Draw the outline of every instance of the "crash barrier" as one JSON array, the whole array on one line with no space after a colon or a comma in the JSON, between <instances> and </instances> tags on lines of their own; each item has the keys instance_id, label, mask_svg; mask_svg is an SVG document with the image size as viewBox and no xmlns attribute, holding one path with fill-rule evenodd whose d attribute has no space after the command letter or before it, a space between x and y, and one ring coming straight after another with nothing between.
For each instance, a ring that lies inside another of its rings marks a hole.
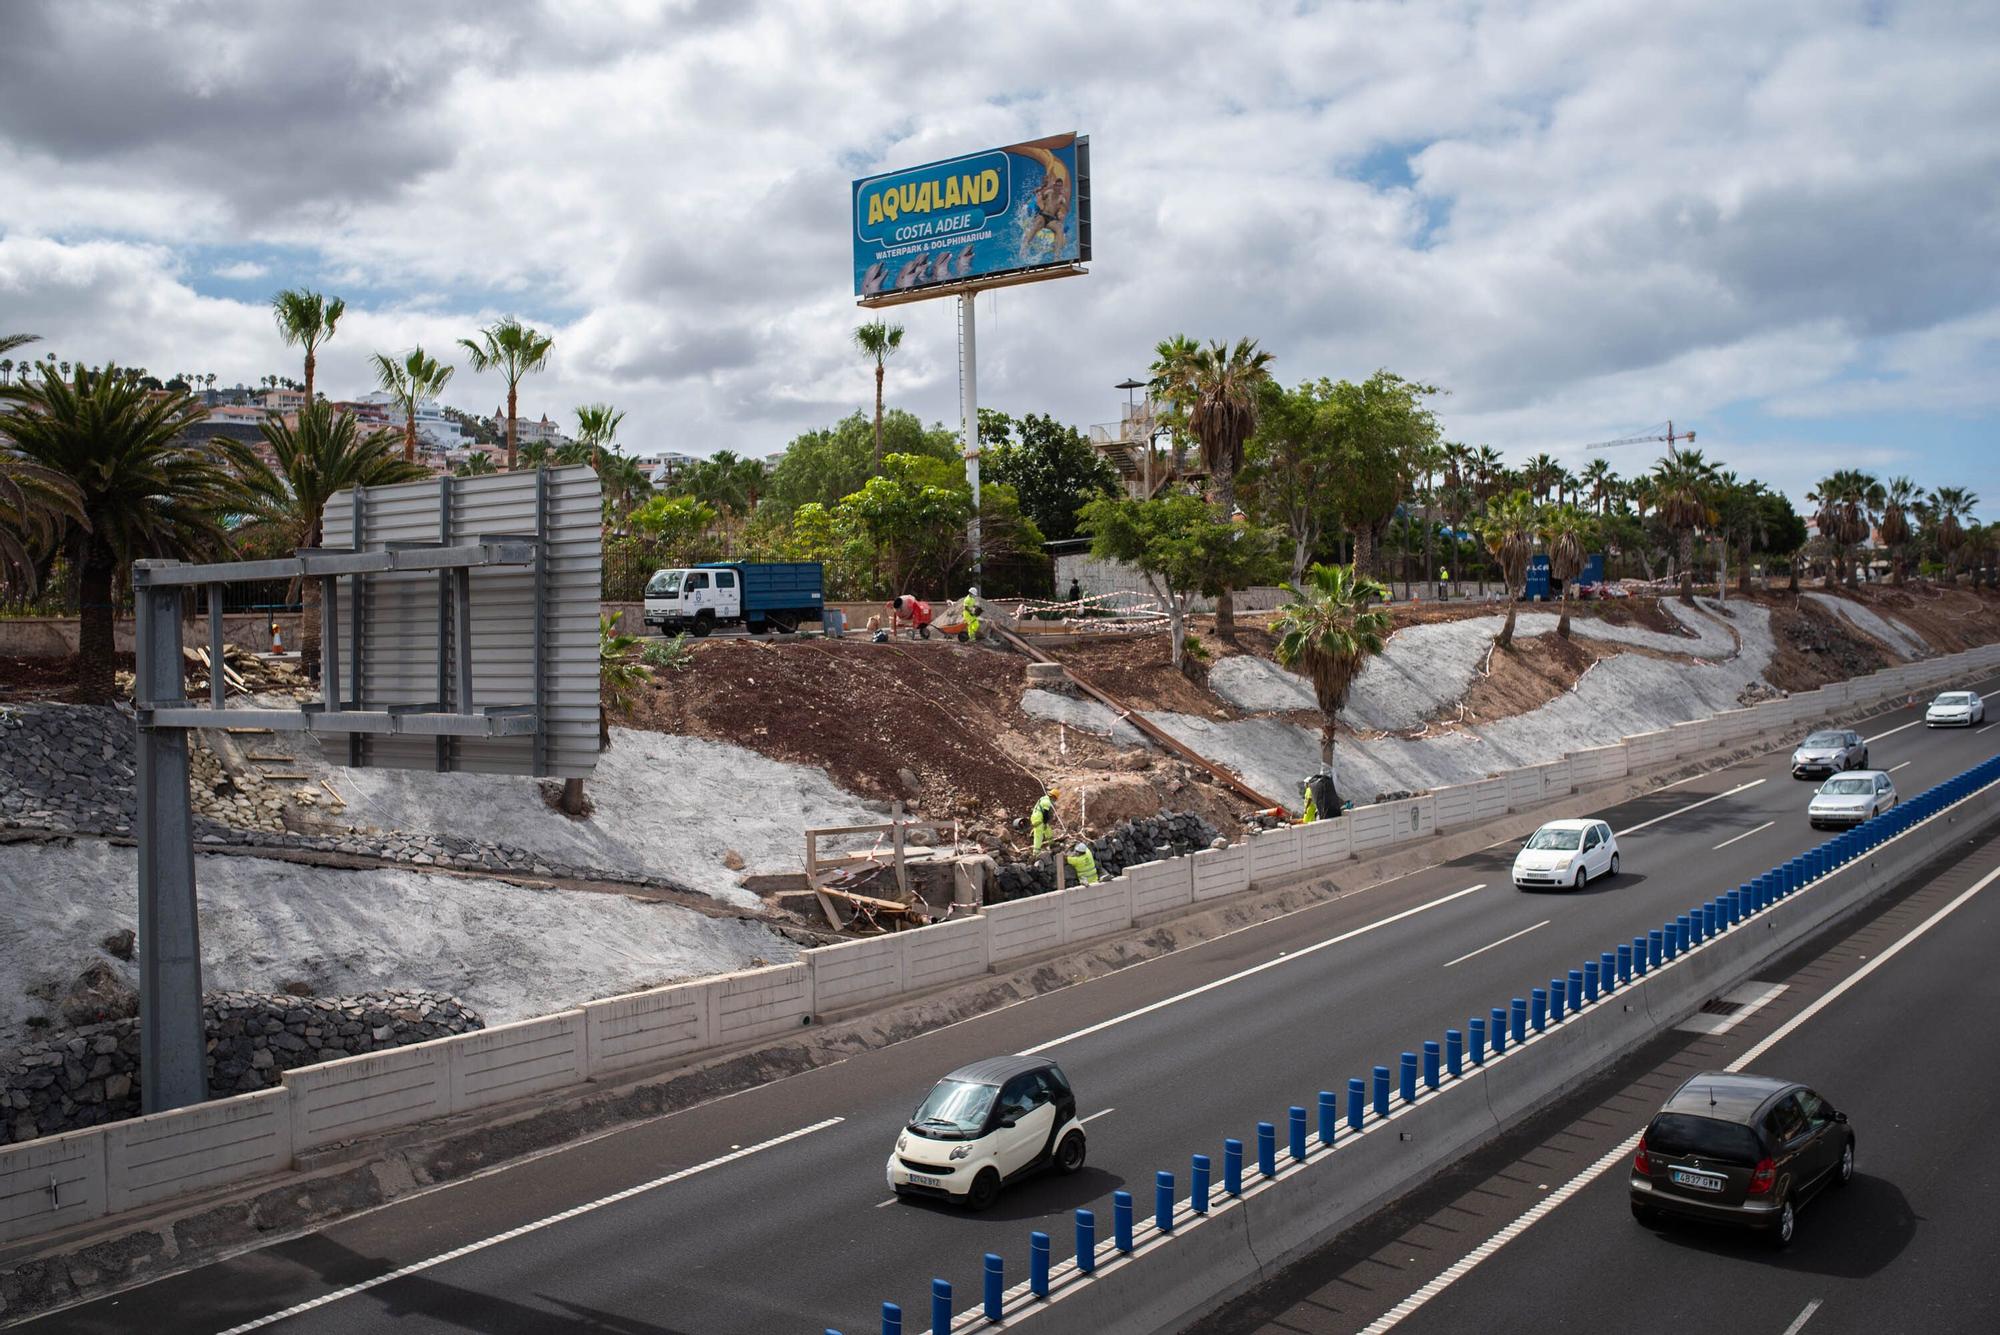
<instances>
[{"instance_id":1,"label":"crash barrier","mask_svg":"<svg viewBox=\"0 0 2000 1335\"><path fill-rule=\"evenodd\" d=\"M561 1014L288 1071L278 1088L0 1148L0 1244L57 1232L111 1213L296 1167L306 1152L456 1113L636 1074L797 1031L800 1027L1185 913L1195 904L1306 876L1443 831L1466 828L1555 800L1616 777L1674 763L1696 731L1668 729L1404 801L1354 808L1335 818L1254 835L1229 849L1135 866L1111 881L989 907L983 914L910 931L804 951L797 961L592 1002ZM1823 690L1770 701L1705 722L1716 742L1785 731L1845 702L1884 700L1949 683L2000 663L2000 645L1991 645L1859 678L1830 695Z\"/></svg>"},{"instance_id":2,"label":"crash barrier","mask_svg":"<svg viewBox=\"0 0 2000 1335\"><path fill-rule=\"evenodd\" d=\"M982 1303L957 1312L948 1280L933 1279L930 1335L1033 1320L1042 1332L1141 1335L1177 1329L1232 1293L1304 1254L1646 1039L1939 856L1931 826L1952 823L1971 831L2000 820L2000 757L1995 757L1764 873L1696 905L1647 935L1621 941L1487 1012L1398 1054L1394 1063L1346 1080L1345 1119L1337 1089L1320 1090L1255 1127L1255 1169L1245 1170L1243 1141L1226 1138L1221 1193L1213 1192L1209 1156L1190 1154L1185 1197L1173 1170L1156 1170L1151 1210L1136 1220L1130 1192L1113 1193L1113 1238L1099 1240L1094 1209L1077 1209L1073 1256L1051 1265L1047 1233L1030 1234L1028 1282L1007 1287L1004 1254L984 1254ZM883 1303L882 1330L901 1334L902 1308Z\"/></svg>"}]
</instances>

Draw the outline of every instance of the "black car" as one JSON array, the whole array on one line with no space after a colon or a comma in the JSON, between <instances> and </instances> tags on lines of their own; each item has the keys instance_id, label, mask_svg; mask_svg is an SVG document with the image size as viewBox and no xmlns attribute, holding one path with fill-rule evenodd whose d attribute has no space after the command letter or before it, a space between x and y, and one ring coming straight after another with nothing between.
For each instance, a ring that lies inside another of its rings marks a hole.
<instances>
[{"instance_id":1,"label":"black car","mask_svg":"<svg viewBox=\"0 0 2000 1335\"><path fill-rule=\"evenodd\" d=\"M1692 1076L1673 1094L1647 1127L1635 1155L1630 1180L1630 1204L1635 1220L1650 1226L1666 1215L1759 1230L1780 1247L1793 1238L1796 1210L1826 1185L1844 1186L1853 1174L1855 1138L1845 1118L1811 1088L1794 1082L1756 1075L1713 1072Z\"/></svg>"}]
</instances>

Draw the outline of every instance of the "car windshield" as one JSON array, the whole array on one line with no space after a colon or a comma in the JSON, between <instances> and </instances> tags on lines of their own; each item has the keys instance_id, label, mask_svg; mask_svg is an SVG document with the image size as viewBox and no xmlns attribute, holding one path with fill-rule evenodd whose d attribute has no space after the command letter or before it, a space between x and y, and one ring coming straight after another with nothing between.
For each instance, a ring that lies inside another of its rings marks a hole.
<instances>
[{"instance_id":1,"label":"car windshield","mask_svg":"<svg viewBox=\"0 0 2000 1335\"><path fill-rule=\"evenodd\" d=\"M1969 706L1972 702L1972 696L1968 693L1945 693L1939 695L1933 703L1943 706Z\"/></svg>"},{"instance_id":2,"label":"car windshield","mask_svg":"<svg viewBox=\"0 0 2000 1335\"><path fill-rule=\"evenodd\" d=\"M1737 1123L1687 1114L1663 1113L1656 1117L1644 1135L1648 1151L1676 1158L1693 1157L1744 1165L1755 1165L1763 1156L1759 1142L1750 1128Z\"/></svg>"},{"instance_id":3,"label":"car windshield","mask_svg":"<svg viewBox=\"0 0 2000 1335\"><path fill-rule=\"evenodd\" d=\"M1582 832L1576 829L1543 828L1535 833L1528 842L1527 848L1531 850L1575 850L1580 847Z\"/></svg>"},{"instance_id":4,"label":"car windshield","mask_svg":"<svg viewBox=\"0 0 2000 1335\"><path fill-rule=\"evenodd\" d=\"M1822 785L1821 792L1826 794L1841 795L1858 795L1867 794L1873 791L1873 779L1847 777L1833 779Z\"/></svg>"},{"instance_id":5,"label":"car windshield","mask_svg":"<svg viewBox=\"0 0 2000 1335\"><path fill-rule=\"evenodd\" d=\"M948 1079L939 1082L910 1118L910 1128L933 1134L971 1136L983 1126L997 1094L996 1086Z\"/></svg>"},{"instance_id":6,"label":"car windshield","mask_svg":"<svg viewBox=\"0 0 2000 1335\"><path fill-rule=\"evenodd\" d=\"M1823 732L1809 735L1801 745L1811 748L1837 748L1845 745L1844 737L1840 733Z\"/></svg>"},{"instance_id":7,"label":"car windshield","mask_svg":"<svg viewBox=\"0 0 2000 1335\"><path fill-rule=\"evenodd\" d=\"M679 590L682 572L675 570L663 570L655 573L645 587L645 594L649 596L677 596Z\"/></svg>"}]
</instances>

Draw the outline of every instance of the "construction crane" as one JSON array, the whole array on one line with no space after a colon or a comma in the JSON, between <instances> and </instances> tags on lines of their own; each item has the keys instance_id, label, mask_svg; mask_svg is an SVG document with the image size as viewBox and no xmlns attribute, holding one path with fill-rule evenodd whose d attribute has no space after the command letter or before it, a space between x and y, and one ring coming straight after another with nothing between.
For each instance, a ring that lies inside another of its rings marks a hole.
<instances>
[{"instance_id":1,"label":"construction crane","mask_svg":"<svg viewBox=\"0 0 2000 1335\"><path fill-rule=\"evenodd\" d=\"M1684 433L1676 434L1673 423L1670 419L1665 425L1664 435L1657 431L1589 444L1583 448L1591 451L1604 450L1633 444L1665 441L1668 447L1670 457L1675 451L1676 441L1692 443L1696 434L1692 429Z\"/></svg>"}]
</instances>

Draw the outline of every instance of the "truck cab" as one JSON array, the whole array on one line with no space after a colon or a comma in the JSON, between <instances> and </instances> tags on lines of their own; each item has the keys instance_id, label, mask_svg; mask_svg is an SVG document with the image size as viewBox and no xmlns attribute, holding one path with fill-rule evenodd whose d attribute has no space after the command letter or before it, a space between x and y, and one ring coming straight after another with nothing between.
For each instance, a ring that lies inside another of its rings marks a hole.
<instances>
[{"instance_id":1,"label":"truck cab","mask_svg":"<svg viewBox=\"0 0 2000 1335\"><path fill-rule=\"evenodd\" d=\"M742 618L741 588L737 571L729 568L678 568L657 571L646 585L644 617L647 624L668 631L691 630L698 635L706 635L717 624L733 624Z\"/></svg>"}]
</instances>

